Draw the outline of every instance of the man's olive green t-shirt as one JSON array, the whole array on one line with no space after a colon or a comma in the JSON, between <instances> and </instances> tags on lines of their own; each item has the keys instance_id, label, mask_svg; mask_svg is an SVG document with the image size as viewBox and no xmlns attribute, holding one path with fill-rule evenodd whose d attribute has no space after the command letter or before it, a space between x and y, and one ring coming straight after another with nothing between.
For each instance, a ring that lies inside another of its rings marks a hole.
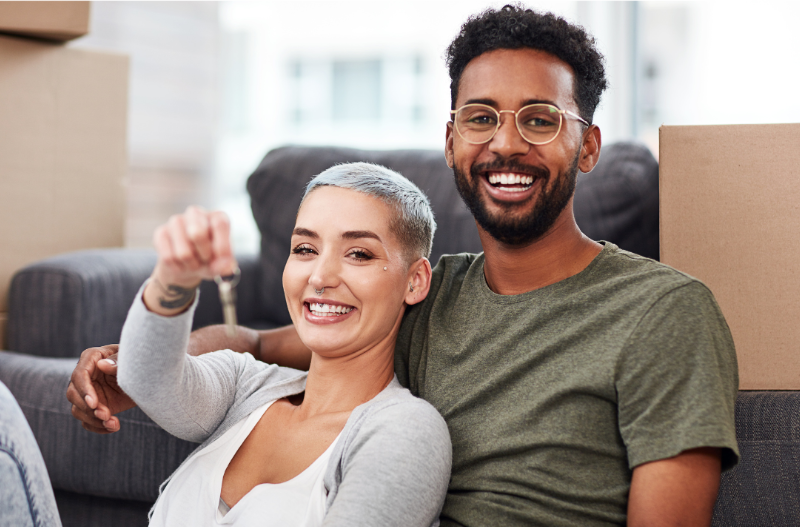
<instances>
[{"instance_id":1,"label":"man's olive green t-shirt","mask_svg":"<svg viewBox=\"0 0 800 527\"><path fill-rule=\"evenodd\" d=\"M582 272L552 285L523 294L504 296L492 292L484 279L484 256L465 254L443 257L434 270L431 290L425 302L411 307L403 320L396 348L396 371L401 382L429 402L445 417L453 443L452 474L441 525L502 525L583 526L625 524L632 469L643 463L672 457L685 450L700 447L722 447L723 469L731 468L739 459L734 426L734 407L738 386L737 364L731 334L716 302L704 283L660 263L632 254L606 242L602 251Z\"/></svg>"}]
</instances>

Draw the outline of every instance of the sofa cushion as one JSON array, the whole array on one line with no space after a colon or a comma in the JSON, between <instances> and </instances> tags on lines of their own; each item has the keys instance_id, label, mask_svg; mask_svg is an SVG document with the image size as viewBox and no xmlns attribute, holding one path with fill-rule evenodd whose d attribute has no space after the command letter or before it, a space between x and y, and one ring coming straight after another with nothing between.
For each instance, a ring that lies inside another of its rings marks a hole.
<instances>
[{"instance_id":1,"label":"sofa cushion","mask_svg":"<svg viewBox=\"0 0 800 527\"><path fill-rule=\"evenodd\" d=\"M602 148L599 163L589 174L579 174L574 201L575 218L581 230L591 239L610 241L624 249L655 260L659 260L659 164L646 146L632 142L618 142Z\"/></svg>"},{"instance_id":2,"label":"sofa cushion","mask_svg":"<svg viewBox=\"0 0 800 527\"><path fill-rule=\"evenodd\" d=\"M420 187L430 198L438 226L434 240L431 262L435 265L441 255L482 250L473 218L461 200L454 184L452 170L447 166L442 152L425 150L372 151L325 147L282 147L269 152L249 179L247 187L250 194L253 213L262 236L261 245L260 317L274 324L287 324L291 322L285 303L281 280L284 264L289 253L291 234L297 209L305 186L311 178L334 164L359 161L365 161L383 165L401 173ZM658 164L646 147L633 143L618 143L603 149L599 163L591 173L579 175L574 203L575 215L579 226L590 238L610 241L627 250L658 259Z\"/></svg>"},{"instance_id":3,"label":"sofa cushion","mask_svg":"<svg viewBox=\"0 0 800 527\"><path fill-rule=\"evenodd\" d=\"M138 407L119 414L120 431L110 435L100 435L86 431L71 414L71 406L66 397L66 390L76 361L70 358L44 358L0 350L0 379L14 395L28 422L41 452L54 489L95 496L136 500L151 503L157 498L159 486L198 445L171 436L152 421Z\"/></svg>"}]
</instances>

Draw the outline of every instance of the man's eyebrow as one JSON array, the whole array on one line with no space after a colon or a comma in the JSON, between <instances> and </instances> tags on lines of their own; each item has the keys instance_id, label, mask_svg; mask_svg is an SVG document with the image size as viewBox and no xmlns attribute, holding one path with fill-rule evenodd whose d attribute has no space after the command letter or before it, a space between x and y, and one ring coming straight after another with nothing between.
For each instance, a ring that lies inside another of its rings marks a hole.
<instances>
[{"instance_id":1,"label":"man's eyebrow","mask_svg":"<svg viewBox=\"0 0 800 527\"><path fill-rule=\"evenodd\" d=\"M464 105L471 104L482 104L493 107L497 106L497 102L492 99L484 98L479 98L477 99L470 99L465 102Z\"/></svg>"},{"instance_id":2,"label":"man's eyebrow","mask_svg":"<svg viewBox=\"0 0 800 527\"><path fill-rule=\"evenodd\" d=\"M528 99L522 103L522 107L534 104L548 104L556 107L560 109L560 107L553 101L545 99Z\"/></svg>"},{"instance_id":3,"label":"man's eyebrow","mask_svg":"<svg viewBox=\"0 0 800 527\"><path fill-rule=\"evenodd\" d=\"M493 108L497 108L498 104L495 100L487 98L482 99L470 99L465 102L465 104L482 104L493 107ZM528 99L523 102L521 106L522 107L534 104L549 104L558 107L558 105L553 101L545 99Z\"/></svg>"},{"instance_id":4,"label":"man's eyebrow","mask_svg":"<svg viewBox=\"0 0 800 527\"><path fill-rule=\"evenodd\" d=\"M297 227L293 230L292 235L309 237L312 238L319 238L319 236L316 232L306 228L301 227Z\"/></svg>"},{"instance_id":5,"label":"man's eyebrow","mask_svg":"<svg viewBox=\"0 0 800 527\"><path fill-rule=\"evenodd\" d=\"M364 238L371 238L376 240L382 243L381 239L378 235L371 231L365 230L360 230L358 231L347 231L342 234L342 238L352 240Z\"/></svg>"}]
</instances>

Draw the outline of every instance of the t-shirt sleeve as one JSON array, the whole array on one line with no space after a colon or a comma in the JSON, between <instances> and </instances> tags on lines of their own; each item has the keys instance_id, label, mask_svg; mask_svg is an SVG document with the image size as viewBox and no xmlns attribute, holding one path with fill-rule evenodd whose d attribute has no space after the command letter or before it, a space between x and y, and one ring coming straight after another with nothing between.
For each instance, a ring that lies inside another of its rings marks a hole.
<instances>
[{"instance_id":1,"label":"t-shirt sleeve","mask_svg":"<svg viewBox=\"0 0 800 527\"><path fill-rule=\"evenodd\" d=\"M620 431L628 451L628 461L631 468L647 462L669 458L689 449L703 447L721 447L723 471L731 468L738 462L739 455L735 434L734 410L738 387L738 372L734 344L727 324L711 292L701 282L692 282L667 292L648 309L626 342L619 359L616 374Z\"/></svg>"},{"instance_id":2,"label":"t-shirt sleeve","mask_svg":"<svg viewBox=\"0 0 800 527\"><path fill-rule=\"evenodd\" d=\"M341 462L341 483L323 522L323 527L369 527L373 526L426 527L437 525L448 487L452 456L450 438L445 422L432 406L422 401L405 401L383 408L365 419L353 443L346 446Z\"/></svg>"}]
</instances>

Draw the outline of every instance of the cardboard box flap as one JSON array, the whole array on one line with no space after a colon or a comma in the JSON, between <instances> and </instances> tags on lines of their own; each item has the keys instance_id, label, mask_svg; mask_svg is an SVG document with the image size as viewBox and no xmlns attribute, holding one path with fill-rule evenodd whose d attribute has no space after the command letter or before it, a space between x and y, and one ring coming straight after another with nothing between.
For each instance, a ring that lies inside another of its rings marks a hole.
<instances>
[{"instance_id":1,"label":"cardboard box flap","mask_svg":"<svg viewBox=\"0 0 800 527\"><path fill-rule=\"evenodd\" d=\"M58 41L68 41L86 35L89 31L90 9L90 2L86 1L0 1L0 32Z\"/></svg>"}]
</instances>

